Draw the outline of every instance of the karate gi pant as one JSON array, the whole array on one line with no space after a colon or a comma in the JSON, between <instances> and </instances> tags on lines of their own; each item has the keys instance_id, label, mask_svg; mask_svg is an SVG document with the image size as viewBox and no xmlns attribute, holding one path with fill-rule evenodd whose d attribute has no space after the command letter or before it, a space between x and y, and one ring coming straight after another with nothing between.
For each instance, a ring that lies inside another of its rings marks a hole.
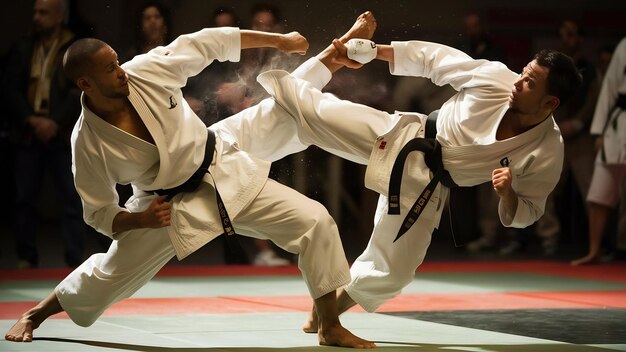
<instances>
[{"instance_id":1,"label":"karate gi pant","mask_svg":"<svg viewBox=\"0 0 626 352\"><path fill-rule=\"evenodd\" d=\"M349 269L335 222L322 205L287 187L269 179L259 194L233 221L235 229L238 233L261 239L269 239L288 252L300 254L298 265L313 298L318 298L348 283L350 279ZM89 326L112 304L130 296L146 284L175 254L166 228L131 230L120 239L113 242L107 253L94 254L65 278L56 288L55 292L60 304L74 322L81 326Z\"/></svg>"},{"instance_id":2,"label":"karate gi pant","mask_svg":"<svg viewBox=\"0 0 626 352\"><path fill-rule=\"evenodd\" d=\"M339 99L331 94L324 93L302 80L296 79L284 72L274 71L261 74L257 79L287 113L299 140L304 145L315 145L338 156L354 162L367 165L373 148L378 137L390 131L400 118L399 115L377 110L367 106ZM439 184L434 192L429 205L425 208L417 222L397 242L393 242L408 211L407 207L402 207L400 215L387 215L388 201L386 195L380 194L374 221L374 229L367 247L351 267L351 281L345 288L350 297L367 311L371 312L375 310L383 303L399 294L403 288L413 281L416 268L422 263L431 240L432 232L437 225L443 208L441 201L447 197L447 189ZM418 166L423 179L421 184L408 184L404 179L402 189L409 187L422 189L429 181L429 171L422 158L422 163Z\"/></svg>"}]
</instances>

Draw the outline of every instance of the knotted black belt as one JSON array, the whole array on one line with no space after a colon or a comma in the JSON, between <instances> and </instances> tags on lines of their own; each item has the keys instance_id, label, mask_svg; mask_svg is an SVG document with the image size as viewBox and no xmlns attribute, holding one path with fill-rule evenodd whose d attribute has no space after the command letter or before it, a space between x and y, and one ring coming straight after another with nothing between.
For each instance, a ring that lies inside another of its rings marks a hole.
<instances>
[{"instance_id":1,"label":"knotted black belt","mask_svg":"<svg viewBox=\"0 0 626 352\"><path fill-rule=\"evenodd\" d=\"M400 151L394 163L390 177L388 197L389 201L388 214L395 215L400 215L400 199L401 183L405 162L408 154L414 151L418 151L423 152L426 165L433 173L432 179L424 189L406 216L394 241L396 241L409 230L412 225L416 222L429 201L436 187L440 182L446 187L451 188L457 186L443 166L441 146L436 139L436 120L439 111L438 110L431 113L427 120L425 128L425 138L416 138L409 141Z\"/></svg>"},{"instance_id":2,"label":"knotted black belt","mask_svg":"<svg viewBox=\"0 0 626 352\"><path fill-rule=\"evenodd\" d=\"M173 188L167 189L162 189L151 191L161 196L165 195L167 196L166 200L169 201L176 195L180 193L195 191L200 185L205 174L209 174L210 176L209 167L213 159L216 141L214 132L208 129L208 135L205 147L205 152L203 161L199 168L193 173L189 179L182 184ZM217 188L215 181L214 182L218 211L225 234L230 235L235 234L231 221Z\"/></svg>"}]
</instances>

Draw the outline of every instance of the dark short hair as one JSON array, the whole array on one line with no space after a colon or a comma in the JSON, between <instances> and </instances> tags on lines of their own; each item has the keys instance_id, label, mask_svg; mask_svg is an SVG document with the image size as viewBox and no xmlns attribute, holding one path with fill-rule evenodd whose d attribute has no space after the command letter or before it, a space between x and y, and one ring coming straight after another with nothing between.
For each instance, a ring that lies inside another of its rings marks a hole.
<instances>
[{"instance_id":1,"label":"dark short hair","mask_svg":"<svg viewBox=\"0 0 626 352\"><path fill-rule=\"evenodd\" d=\"M582 75L579 73L575 63L571 57L558 51L549 49L544 49L537 53L534 58L539 65L549 69L547 83L547 90L548 94L558 97L562 105L566 103L574 94L579 88L582 83Z\"/></svg>"},{"instance_id":2,"label":"dark short hair","mask_svg":"<svg viewBox=\"0 0 626 352\"><path fill-rule=\"evenodd\" d=\"M66 51L63 58L63 66L66 76L72 81L76 83L81 76L88 74L90 68L93 66L92 57L96 52L107 45L106 43L98 39L92 38L84 38L77 41L70 45Z\"/></svg>"}]
</instances>

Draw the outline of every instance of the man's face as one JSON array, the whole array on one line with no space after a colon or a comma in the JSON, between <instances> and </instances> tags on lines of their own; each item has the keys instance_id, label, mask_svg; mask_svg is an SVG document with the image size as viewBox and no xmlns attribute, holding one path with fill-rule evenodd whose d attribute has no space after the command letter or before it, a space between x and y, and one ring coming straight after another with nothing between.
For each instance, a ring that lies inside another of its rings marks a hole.
<instances>
[{"instance_id":1,"label":"man's face","mask_svg":"<svg viewBox=\"0 0 626 352\"><path fill-rule=\"evenodd\" d=\"M276 25L276 19L273 14L269 11L260 11L253 16L251 25L251 29L260 31L269 32L274 32Z\"/></svg>"},{"instance_id":2,"label":"man's face","mask_svg":"<svg viewBox=\"0 0 626 352\"><path fill-rule=\"evenodd\" d=\"M236 25L236 21L232 14L228 13L221 13L215 17L215 26L218 27L235 27Z\"/></svg>"},{"instance_id":3,"label":"man's face","mask_svg":"<svg viewBox=\"0 0 626 352\"><path fill-rule=\"evenodd\" d=\"M63 22L63 12L59 0L36 0L33 9L33 30L36 35L48 35L58 28L60 28Z\"/></svg>"},{"instance_id":4,"label":"man's face","mask_svg":"<svg viewBox=\"0 0 626 352\"><path fill-rule=\"evenodd\" d=\"M119 65L117 54L110 46L106 45L98 51L92 56L92 60L93 66L88 76L92 88L98 92L103 96L109 98L121 98L129 95L128 78L127 74Z\"/></svg>"},{"instance_id":5,"label":"man's face","mask_svg":"<svg viewBox=\"0 0 626 352\"><path fill-rule=\"evenodd\" d=\"M577 51L580 46L582 41L582 37L578 33L579 29L577 23L570 21L565 21L561 26L559 30L559 35L561 39L561 50L566 53L571 55Z\"/></svg>"},{"instance_id":6,"label":"man's face","mask_svg":"<svg viewBox=\"0 0 626 352\"><path fill-rule=\"evenodd\" d=\"M142 14L141 25L141 29L147 41L152 42L164 39L167 30L164 19L162 15L156 7L152 6L145 9Z\"/></svg>"},{"instance_id":7,"label":"man's face","mask_svg":"<svg viewBox=\"0 0 626 352\"><path fill-rule=\"evenodd\" d=\"M541 66L534 60L523 69L522 73L514 84L509 100L509 106L512 110L527 114L536 114L540 109L545 108L545 104L554 97L547 94L547 81L549 70L545 67Z\"/></svg>"}]
</instances>

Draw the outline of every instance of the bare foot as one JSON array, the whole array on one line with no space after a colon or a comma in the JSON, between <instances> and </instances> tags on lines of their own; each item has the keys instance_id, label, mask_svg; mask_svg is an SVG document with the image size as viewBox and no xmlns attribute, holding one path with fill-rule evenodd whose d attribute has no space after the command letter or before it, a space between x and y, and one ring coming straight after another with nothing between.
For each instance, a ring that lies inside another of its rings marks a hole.
<instances>
[{"instance_id":1,"label":"bare foot","mask_svg":"<svg viewBox=\"0 0 626 352\"><path fill-rule=\"evenodd\" d=\"M375 343L362 339L356 336L339 324L337 324L327 328L323 328L318 331L319 345L337 346L344 347L370 349L376 347Z\"/></svg>"},{"instance_id":2,"label":"bare foot","mask_svg":"<svg viewBox=\"0 0 626 352\"><path fill-rule=\"evenodd\" d=\"M371 12L367 11L359 16L351 28L339 39L335 39L332 44L317 55L317 58L333 73L345 66L355 69L359 68L363 65L347 58L347 54L345 52L341 53L336 49L337 44L335 42L345 43L349 40L354 38L371 39L376 29L377 25L376 20Z\"/></svg>"},{"instance_id":3,"label":"bare foot","mask_svg":"<svg viewBox=\"0 0 626 352\"><path fill-rule=\"evenodd\" d=\"M374 16L370 11L366 11L358 17L353 26L339 39L342 43L346 43L349 40L355 38L366 39L370 39L372 38L377 26L376 20Z\"/></svg>"},{"instance_id":4,"label":"bare foot","mask_svg":"<svg viewBox=\"0 0 626 352\"><path fill-rule=\"evenodd\" d=\"M33 331L39 327L43 321L44 321L51 315L62 312L63 310L53 290L45 299L22 315L22 317L9 329L5 335L5 340L16 342L31 342L33 338Z\"/></svg>"},{"instance_id":5,"label":"bare foot","mask_svg":"<svg viewBox=\"0 0 626 352\"><path fill-rule=\"evenodd\" d=\"M16 342L31 342L33 337L33 330L37 328L30 316L24 315L12 326L6 334L5 337L6 340Z\"/></svg>"},{"instance_id":6,"label":"bare foot","mask_svg":"<svg viewBox=\"0 0 626 352\"><path fill-rule=\"evenodd\" d=\"M315 309L314 305L306 320L302 327L302 330L306 333L317 333L318 331L318 317Z\"/></svg>"},{"instance_id":7,"label":"bare foot","mask_svg":"<svg viewBox=\"0 0 626 352\"><path fill-rule=\"evenodd\" d=\"M599 254L589 254L584 257L574 260L570 262L571 265L576 266L590 264L595 264L599 262L600 258Z\"/></svg>"}]
</instances>

